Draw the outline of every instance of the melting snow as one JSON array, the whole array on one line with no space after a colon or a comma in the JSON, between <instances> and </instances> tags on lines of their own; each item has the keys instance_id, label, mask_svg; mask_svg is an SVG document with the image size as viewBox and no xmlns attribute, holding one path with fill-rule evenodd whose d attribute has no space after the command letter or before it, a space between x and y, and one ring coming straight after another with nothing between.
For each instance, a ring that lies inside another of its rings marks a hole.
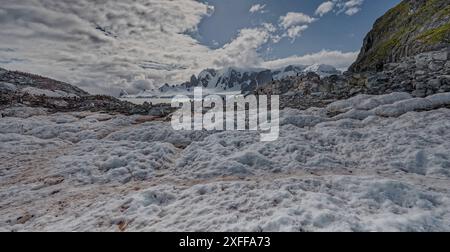
<instances>
[{"instance_id":1,"label":"melting snow","mask_svg":"<svg viewBox=\"0 0 450 252\"><path fill-rule=\"evenodd\" d=\"M380 96L359 96L332 104L326 108L313 108L303 111L288 108L281 112L279 140L272 142L259 142L259 132L197 132L172 130L168 122L143 122L139 116L116 116L88 113L69 113L49 114L42 109L18 108L0 111L9 116L0 120L0 230L11 231L35 230L119 231L338 231L450 231L450 110L442 107L450 105L450 94L442 94L416 100L403 92Z\"/></svg>"}]
</instances>

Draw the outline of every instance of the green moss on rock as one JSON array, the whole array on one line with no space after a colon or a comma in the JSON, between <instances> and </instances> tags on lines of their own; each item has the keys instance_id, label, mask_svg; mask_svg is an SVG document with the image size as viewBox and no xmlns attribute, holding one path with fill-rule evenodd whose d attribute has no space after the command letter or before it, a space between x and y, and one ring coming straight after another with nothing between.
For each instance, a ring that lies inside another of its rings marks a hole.
<instances>
[{"instance_id":1,"label":"green moss on rock","mask_svg":"<svg viewBox=\"0 0 450 252\"><path fill-rule=\"evenodd\" d=\"M450 37L450 24L446 24L437 28L429 30L419 35L417 38L427 44L448 43L450 43L449 39Z\"/></svg>"}]
</instances>

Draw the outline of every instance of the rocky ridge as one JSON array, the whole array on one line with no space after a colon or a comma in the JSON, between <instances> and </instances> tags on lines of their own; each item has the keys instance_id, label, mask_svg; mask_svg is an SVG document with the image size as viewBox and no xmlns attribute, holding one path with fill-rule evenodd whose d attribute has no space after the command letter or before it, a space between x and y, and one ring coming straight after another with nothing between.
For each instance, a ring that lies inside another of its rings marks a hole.
<instances>
[{"instance_id":1,"label":"rocky ridge","mask_svg":"<svg viewBox=\"0 0 450 252\"><path fill-rule=\"evenodd\" d=\"M0 68L0 109L12 107L23 107L42 108L52 113L59 112L79 112L83 111L100 112L129 115L136 114L150 115L160 117L165 117L173 111L168 105L154 105L147 103L139 105L123 101L113 97L104 95L91 95L81 89L66 83L32 74L14 71L10 71ZM2 112L2 116L9 116Z\"/></svg>"},{"instance_id":2,"label":"rocky ridge","mask_svg":"<svg viewBox=\"0 0 450 252\"><path fill-rule=\"evenodd\" d=\"M349 69L352 72L375 71L382 71L385 64L395 62L399 62L402 58L416 55L424 52L437 51L443 49L448 48L450 41L450 6L448 0L405 0L390 10L376 21L372 29L367 35L364 40L363 46L357 60Z\"/></svg>"},{"instance_id":3,"label":"rocky ridge","mask_svg":"<svg viewBox=\"0 0 450 252\"><path fill-rule=\"evenodd\" d=\"M33 74L15 71L9 71L5 69L0 69L0 91L22 91L25 93L32 93L39 92L44 93L43 89L53 93L53 95L58 97L67 96L77 96L79 97L88 95L90 94L81 89L70 84L48 78Z\"/></svg>"}]
</instances>

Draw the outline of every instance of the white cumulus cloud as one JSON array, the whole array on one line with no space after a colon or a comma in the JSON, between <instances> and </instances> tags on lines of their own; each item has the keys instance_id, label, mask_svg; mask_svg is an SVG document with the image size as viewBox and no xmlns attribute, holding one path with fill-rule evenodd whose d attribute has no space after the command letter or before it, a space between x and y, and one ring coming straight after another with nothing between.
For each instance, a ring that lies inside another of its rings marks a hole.
<instances>
[{"instance_id":1,"label":"white cumulus cloud","mask_svg":"<svg viewBox=\"0 0 450 252\"><path fill-rule=\"evenodd\" d=\"M335 2L331 1L327 1L318 6L317 10L316 8L315 15L321 16L321 17L326 14L333 10L333 9L335 6Z\"/></svg>"},{"instance_id":2,"label":"white cumulus cloud","mask_svg":"<svg viewBox=\"0 0 450 252\"><path fill-rule=\"evenodd\" d=\"M357 7L353 7L351 8L346 10L345 13L346 15L350 16L354 15L360 11L361 9Z\"/></svg>"},{"instance_id":3,"label":"white cumulus cloud","mask_svg":"<svg viewBox=\"0 0 450 252\"><path fill-rule=\"evenodd\" d=\"M292 39L292 43L297 37L301 36L302 32L306 30L309 26L307 25L316 21L317 19L309 16L309 15L299 12L290 12L285 15L286 16L281 16L279 26L285 30L284 35L283 33L282 37L288 37Z\"/></svg>"},{"instance_id":4,"label":"white cumulus cloud","mask_svg":"<svg viewBox=\"0 0 450 252\"><path fill-rule=\"evenodd\" d=\"M259 4L256 4L252 6L251 7L249 11L251 13L263 13L266 11L264 10L266 6L264 3L263 5Z\"/></svg>"},{"instance_id":5,"label":"white cumulus cloud","mask_svg":"<svg viewBox=\"0 0 450 252\"><path fill-rule=\"evenodd\" d=\"M286 33L287 36L292 39L295 40L295 38L299 37L303 31L305 31L308 27L307 25L303 25L301 26L294 26L289 28Z\"/></svg>"},{"instance_id":6,"label":"white cumulus cloud","mask_svg":"<svg viewBox=\"0 0 450 252\"><path fill-rule=\"evenodd\" d=\"M354 15L360 11L361 11L364 0L332 0L330 1L326 1L319 5L314 14L321 17L328 13L333 11L334 12L338 14L344 13L345 14L349 16L350 16Z\"/></svg>"},{"instance_id":7,"label":"white cumulus cloud","mask_svg":"<svg viewBox=\"0 0 450 252\"><path fill-rule=\"evenodd\" d=\"M286 29L287 29L293 26L309 24L315 21L316 21L316 19L306 14L298 12L289 12L284 16L280 17L280 25Z\"/></svg>"},{"instance_id":8,"label":"white cumulus cloud","mask_svg":"<svg viewBox=\"0 0 450 252\"><path fill-rule=\"evenodd\" d=\"M242 29L239 33L237 37L231 42L225 45L221 48L217 50L212 53L213 62L212 66L220 68L221 67L231 66L244 67L249 67L254 66L260 64L263 60L257 50L263 45L267 43L272 37L271 32L271 25L265 27L248 29Z\"/></svg>"}]
</instances>

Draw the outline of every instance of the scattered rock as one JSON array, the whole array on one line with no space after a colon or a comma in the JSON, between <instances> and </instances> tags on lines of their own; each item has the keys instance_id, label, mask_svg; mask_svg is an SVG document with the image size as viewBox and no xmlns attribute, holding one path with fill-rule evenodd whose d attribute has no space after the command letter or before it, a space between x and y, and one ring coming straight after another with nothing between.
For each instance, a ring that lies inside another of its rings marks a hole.
<instances>
[{"instance_id":1,"label":"scattered rock","mask_svg":"<svg viewBox=\"0 0 450 252\"><path fill-rule=\"evenodd\" d=\"M359 94L380 95L395 92L406 92L411 94L415 97L423 97L439 93L450 91L449 73L444 66L448 66L448 62L441 61L448 56L447 49L438 51L422 53L414 56L402 58L399 62L387 64L383 71L377 72L368 72L354 73L348 72L341 75L336 75L320 78L320 76L312 74L285 78L260 87L254 92L257 94L276 95L280 95L280 103L282 108L289 107L301 109L306 109L310 107L323 107L331 102L348 98Z\"/></svg>"},{"instance_id":2,"label":"scattered rock","mask_svg":"<svg viewBox=\"0 0 450 252\"><path fill-rule=\"evenodd\" d=\"M19 224L24 224L34 217L35 216L28 213L25 214L17 218L16 221Z\"/></svg>"}]
</instances>

